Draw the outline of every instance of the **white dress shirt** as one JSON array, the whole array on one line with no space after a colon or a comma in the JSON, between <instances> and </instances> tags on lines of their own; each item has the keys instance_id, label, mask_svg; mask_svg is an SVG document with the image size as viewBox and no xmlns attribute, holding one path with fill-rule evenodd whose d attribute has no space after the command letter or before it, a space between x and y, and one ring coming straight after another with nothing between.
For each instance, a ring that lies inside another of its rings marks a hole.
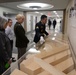
<instances>
[{"instance_id":1,"label":"white dress shirt","mask_svg":"<svg viewBox=\"0 0 76 75\"><path fill-rule=\"evenodd\" d=\"M14 36L14 33L11 27L7 26L5 30L6 35L8 36L10 40L13 40Z\"/></svg>"}]
</instances>

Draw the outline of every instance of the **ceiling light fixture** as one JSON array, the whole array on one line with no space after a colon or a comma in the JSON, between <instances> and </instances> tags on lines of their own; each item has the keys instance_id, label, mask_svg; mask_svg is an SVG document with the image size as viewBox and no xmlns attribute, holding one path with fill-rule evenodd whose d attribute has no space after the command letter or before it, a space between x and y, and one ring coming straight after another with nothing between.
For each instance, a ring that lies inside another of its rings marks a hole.
<instances>
[{"instance_id":1,"label":"ceiling light fixture","mask_svg":"<svg viewBox=\"0 0 76 75\"><path fill-rule=\"evenodd\" d=\"M31 6L29 7L35 10L37 10L37 9L42 7L39 6Z\"/></svg>"},{"instance_id":2,"label":"ceiling light fixture","mask_svg":"<svg viewBox=\"0 0 76 75\"><path fill-rule=\"evenodd\" d=\"M37 10L39 8L34 8L32 9Z\"/></svg>"},{"instance_id":3,"label":"ceiling light fixture","mask_svg":"<svg viewBox=\"0 0 76 75\"><path fill-rule=\"evenodd\" d=\"M40 14L43 15L43 13Z\"/></svg>"},{"instance_id":4,"label":"ceiling light fixture","mask_svg":"<svg viewBox=\"0 0 76 75\"><path fill-rule=\"evenodd\" d=\"M55 15L59 18L60 18L57 12L55 11L52 12L56 14Z\"/></svg>"},{"instance_id":5,"label":"ceiling light fixture","mask_svg":"<svg viewBox=\"0 0 76 75\"><path fill-rule=\"evenodd\" d=\"M56 11L52 11L56 14L57 16L57 12Z\"/></svg>"},{"instance_id":6,"label":"ceiling light fixture","mask_svg":"<svg viewBox=\"0 0 76 75\"><path fill-rule=\"evenodd\" d=\"M49 4L43 3L27 3L23 4L17 5L18 8L25 9L29 9L27 10L31 9L33 10L44 9L49 9L54 7L54 6Z\"/></svg>"},{"instance_id":7,"label":"ceiling light fixture","mask_svg":"<svg viewBox=\"0 0 76 75\"><path fill-rule=\"evenodd\" d=\"M35 13L40 13L36 11Z\"/></svg>"}]
</instances>

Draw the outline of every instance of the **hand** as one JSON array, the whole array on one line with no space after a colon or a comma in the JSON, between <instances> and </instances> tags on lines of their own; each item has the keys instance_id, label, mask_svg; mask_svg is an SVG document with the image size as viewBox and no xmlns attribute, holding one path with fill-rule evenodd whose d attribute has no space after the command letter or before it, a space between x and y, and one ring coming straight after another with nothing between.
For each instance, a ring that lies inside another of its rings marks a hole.
<instances>
[{"instance_id":1,"label":"hand","mask_svg":"<svg viewBox=\"0 0 76 75\"><path fill-rule=\"evenodd\" d=\"M40 38L40 42L42 45L45 41L42 35Z\"/></svg>"},{"instance_id":2,"label":"hand","mask_svg":"<svg viewBox=\"0 0 76 75\"><path fill-rule=\"evenodd\" d=\"M8 62L8 64L11 64L12 62L12 57Z\"/></svg>"}]
</instances>

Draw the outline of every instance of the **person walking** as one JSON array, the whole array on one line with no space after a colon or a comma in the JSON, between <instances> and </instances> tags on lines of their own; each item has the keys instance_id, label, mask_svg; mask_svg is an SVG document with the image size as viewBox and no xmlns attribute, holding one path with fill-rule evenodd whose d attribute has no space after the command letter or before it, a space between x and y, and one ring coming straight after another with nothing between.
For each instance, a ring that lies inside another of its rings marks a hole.
<instances>
[{"instance_id":1,"label":"person walking","mask_svg":"<svg viewBox=\"0 0 76 75\"><path fill-rule=\"evenodd\" d=\"M50 31L51 25L51 21L52 20L48 19L48 23L49 29Z\"/></svg>"},{"instance_id":2,"label":"person walking","mask_svg":"<svg viewBox=\"0 0 76 75\"><path fill-rule=\"evenodd\" d=\"M53 26L54 31L57 23L55 19L54 18L53 25Z\"/></svg>"}]
</instances>

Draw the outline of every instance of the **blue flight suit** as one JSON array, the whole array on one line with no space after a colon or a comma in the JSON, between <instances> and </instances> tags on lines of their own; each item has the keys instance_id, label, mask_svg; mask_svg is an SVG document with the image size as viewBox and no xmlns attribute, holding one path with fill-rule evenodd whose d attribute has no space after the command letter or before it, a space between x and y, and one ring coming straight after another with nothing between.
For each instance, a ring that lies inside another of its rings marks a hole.
<instances>
[{"instance_id":1,"label":"blue flight suit","mask_svg":"<svg viewBox=\"0 0 76 75\"><path fill-rule=\"evenodd\" d=\"M35 27L35 33L34 42L37 43L40 39L41 36L45 37L43 36L46 35L47 37L48 34L45 29L46 29L46 27L44 23L43 25L41 21L37 23Z\"/></svg>"}]
</instances>

